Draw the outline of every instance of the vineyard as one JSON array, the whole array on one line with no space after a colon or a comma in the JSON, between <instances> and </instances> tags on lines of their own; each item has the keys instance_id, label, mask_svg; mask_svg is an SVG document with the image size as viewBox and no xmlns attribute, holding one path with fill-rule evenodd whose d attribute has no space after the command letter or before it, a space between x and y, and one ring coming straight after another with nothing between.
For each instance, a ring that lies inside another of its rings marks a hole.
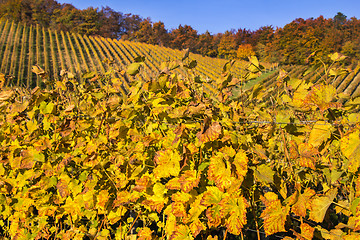
<instances>
[{"instance_id":1,"label":"vineyard","mask_svg":"<svg viewBox=\"0 0 360 240\"><path fill-rule=\"evenodd\" d=\"M0 93L0 239L112 239L169 240L216 239L354 240L360 238L360 127L359 69L356 65L345 67L342 63L346 56L336 53L329 56L329 63L302 66L264 67L256 57L250 57L248 62L225 61L140 43L78 35L67 32L56 32L36 26L26 26L2 20L0 41L1 71L6 75Z\"/></svg>"},{"instance_id":2,"label":"vineyard","mask_svg":"<svg viewBox=\"0 0 360 240\"><path fill-rule=\"evenodd\" d=\"M124 70L137 56L144 56L146 60L143 66L143 71L136 77L143 80L153 76L153 73L159 70L162 62L177 60L184 54L180 51L148 44L104 38L97 36L82 36L74 33L64 32L57 32L37 26L26 26L9 21L3 21L0 21L0 55L1 61L0 72L5 74L9 80L6 84L12 86L22 86L30 88L39 85L40 79L32 71L32 66L37 65L44 69L50 79L59 79L62 70L67 72L79 78L86 72L93 72L104 74L115 67L116 75L122 82L121 88L125 94L129 89L129 81L128 77L118 73ZM221 74L220 70L226 61L222 59L203 57L201 55L191 54L191 59L196 61L197 67L194 73L200 75L207 79L214 79L219 78ZM238 61L233 67L233 74L239 76L241 70L246 63L243 61ZM213 85L207 84L207 91L214 91ZM268 64L266 68L274 68L273 65Z\"/></svg>"},{"instance_id":3,"label":"vineyard","mask_svg":"<svg viewBox=\"0 0 360 240\"><path fill-rule=\"evenodd\" d=\"M332 79L331 83L336 89L338 93L344 93L344 94L354 98L360 96L360 83L359 85L360 77L360 64L353 64L344 69L344 72L339 72L337 76L333 79ZM312 71L308 71L308 66L293 66L283 66L282 68L286 73L289 77L301 79L314 83L320 82L326 75L324 67L320 66ZM268 89L269 89L268 95L272 94L271 90L275 87L279 74L281 70L277 68L276 70L264 75L265 76L260 77L257 83L260 83Z\"/></svg>"}]
</instances>

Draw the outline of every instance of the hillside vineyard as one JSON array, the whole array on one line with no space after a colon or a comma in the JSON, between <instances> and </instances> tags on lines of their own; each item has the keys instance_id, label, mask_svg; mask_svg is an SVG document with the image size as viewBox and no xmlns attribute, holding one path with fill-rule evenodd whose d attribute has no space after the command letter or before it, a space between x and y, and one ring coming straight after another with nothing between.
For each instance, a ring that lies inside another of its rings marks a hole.
<instances>
[{"instance_id":1,"label":"hillside vineyard","mask_svg":"<svg viewBox=\"0 0 360 240\"><path fill-rule=\"evenodd\" d=\"M94 72L102 74L110 70L111 66L107 62L111 62L117 72L125 69L138 56L145 56L145 61L144 68L136 78L147 79L154 77L154 73L160 70L162 62L181 59L183 53L181 51L163 47L141 43L105 38L98 36L83 36L78 34L67 32L58 32L38 26L28 26L10 21L1 20L0 23L0 55L1 61L0 72L6 75L10 81L5 82L9 86L20 86L32 88L40 84L41 80L38 76L31 71L33 65L37 65L45 70L51 79L55 80L59 78L62 70L69 72L78 77L87 72ZM191 60L197 60L197 66L194 73L209 79L215 79L220 77L222 67L228 60L205 57L195 54L191 54ZM122 81L122 89L124 94L128 91L129 85L129 80L127 75L116 74ZM233 73L235 77L240 74L241 69L246 63L238 60L233 67ZM208 83L205 91L214 91L214 88ZM272 65L265 65L267 67L271 69Z\"/></svg>"}]
</instances>

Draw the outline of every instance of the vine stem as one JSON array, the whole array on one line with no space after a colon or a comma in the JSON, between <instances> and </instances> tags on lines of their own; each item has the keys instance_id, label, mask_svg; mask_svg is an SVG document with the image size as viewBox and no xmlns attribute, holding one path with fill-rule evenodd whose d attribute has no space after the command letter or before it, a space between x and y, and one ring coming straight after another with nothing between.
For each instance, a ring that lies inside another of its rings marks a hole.
<instances>
[{"instance_id":1,"label":"vine stem","mask_svg":"<svg viewBox=\"0 0 360 240\"><path fill-rule=\"evenodd\" d=\"M228 229L226 229L224 236L224 238L222 239L226 240L227 235L228 231Z\"/></svg>"},{"instance_id":2,"label":"vine stem","mask_svg":"<svg viewBox=\"0 0 360 240\"><path fill-rule=\"evenodd\" d=\"M135 223L138 219L141 213L142 213L141 209L140 211L135 219L130 227L128 231L129 234L131 230L135 224Z\"/></svg>"}]
</instances>

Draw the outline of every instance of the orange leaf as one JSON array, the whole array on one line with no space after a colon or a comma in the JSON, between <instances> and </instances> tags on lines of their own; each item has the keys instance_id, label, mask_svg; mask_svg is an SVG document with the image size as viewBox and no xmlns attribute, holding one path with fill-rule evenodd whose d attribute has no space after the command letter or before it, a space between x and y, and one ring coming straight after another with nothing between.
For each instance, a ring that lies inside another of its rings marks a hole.
<instances>
[{"instance_id":1,"label":"orange leaf","mask_svg":"<svg viewBox=\"0 0 360 240\"><path fill-rule=\"evenodd\" d=\"M62 198L65 198L70 195L70 192L68 188L68 184L65 180L61 179L60 179L57 184L57 186L56 186L59 193Z\"/></svg>"},{"instance_id":2,"label":"orange leaf","mask_svg":"<svg viewBox=\"0 0 360 240\"><path fill-rule=\"evenodd\" d=\"M241 150L239 150L236 154L233 163L235 166L237 176L239 181L242 182L244 178L247 173L248 167L248 159L245 152Z\"/></svg>"},{"instance_id":3,"label":"orange leaf","mask_svg":"<svg viewBox=\"0 0 360 240\"><path fill-rule=\"evenodd\" d=\"M135 191L141 192L145 190L151 185L151 180L149 176L143 176L139 179L138 179L135 181L136 185L133 189Z\"/></svg>"},{"instance_id":4,"label":"orange leaf","mask_svg":"<svg viewBox=\"0 0 360 240\"><path fill-rule=\"evenodd\" d=\"M211 124L211 125L207 127L207 121L211 121L209 120L205 120L203 125L201 131L196 134L197 137L199 141L199 144L201 144L216 140L217 139L218 139L222 132L222 128L219 122L215 122Z\"/></svg>"},{"instance_id":5,"label":"orange leaf","mask_svg":"<svg viewBox=\"0 0 360 240\"><path fill-rule=\"evenodd\" d=\"M157 211L159 214L163 208L166 203L167 203L168 199L163 197L152 195L153 196L148 196L143 202L142 200L142 204L148 207L153 211Z\"/></svg>"},{"instance_id":6,"label":"orange leaf","mask_svg":"<svg viewBox=\"0 0 360 240\"><path fill-rule=\"evenodd\" d=\"M319 153L317 149L312 145L308 143L302 143L298 145L299 157L299 165L303 167L308 167L314 170L315 170L315 165L317 157Z\"/></svg>"},{"instance_id":7,"label":"orange leaf","mask_svg":"<svg viewBox=\"0 0 360 240\"><path fill-rule=\"evenodd\" d=\"M314 228L309 225L305 223L301 223L300 227L301 231L301 237L302 237L306 240L312 240L313 238L315 228Z\"/></svg>"},{"instance_id":8,"label":"orange leaf","mask_svg":"<svg viewBox=\"0 0 360 240\"><path fill-rule=\"evenodd\" d=\"M209 228L214 227L216 228L217 227L221 224L222 221L223 209L220 205L215 205L215 206L207 208L206 212L206 216L208 220L208 224Z\"/></svg>"},{"instance_id":9,"label":"orange leaf","mask_svg":"<svg viewBox=\"0 0 360 240\"><path fill-rule=\"evenodd\" d=\"M309 188L304 189L304 193L299 195L297 200L293 206L292 205L291 211L295 214L302 217L306 217L306 210L310 208L311 201L311 197L315 195L315 191Z\"/></svg>"},{"instance_id":10,"label":"orange leaf","mask_svg":"<svg viewBox=\"0 0 360 240\"><path fill-rule=\"evenodd\" d=\"M184 217L184 219L187 215L185 207L183 203L179 202L174 202L171 204L172 210L172 214L176 217Z\"/></svg>"},{"instance_id":11,"label":"orange leaf","mask_svg":"<svg viewBox=\"0 0 360 240\"><path fill-rule=\"evenodd\" d=\"M181 186L181 190L182 190L187 193L188 192L190 192L193 188L198 186L200 179L200 173L197 177L197 171L195 170L187 170L180 176L179 181L179 182Z\"/></svg>"},{"instance_id":12,"label":"orange leaf","mask_svg":"<svg viewBox=\"0 0 360 240\"><path fill-rule=\"evenodd\" d=\"M139 237L136 239L141 240L149 240L153 239L152 236L153 231L151 229L147 227L142 227L144 228L141 228L137 235Z\"/></svg>"},{"instance_id":13,"label":"orange leaf","mask_svg":"<svg viewBox=\"0 0 360 240\"><path fill-rule=\"evenodd\" d=\"M285 222L289 211L288 207L286 207L282 206L280 201L275 193L269 192L268 192L263 195L265 196L260 196L261 200L265 205L266 207L264 211L262 212L260 217L264 219L264 228L266 235L266 236L279 232L284 232L285 230Z\"/></svg>"},{"instance_id":14,"label":"orange leaf","mask_svg":"<svg viewBox=\"0 0 360 240\"><path fill-rule=\"evenodd\" d=\"M169 180L166 184L167 185L165 185L167 189L175 190L179 190L181 189L181 185L179 181L179 178L173 178Z\"/></svg>"},{"instance_id":15,"label":"orange leaf","mask_svg":"<svg viewBox=\"0 0 360 240\"><path fill-rule=\"evenodd\" d=\"M109 199L109 194L107 190L102 190L98 193L97 198L97 202L96 206L100 208L101 209L105 209L107 203Z\"/></svg>"},{"instance_id":16,"label":"orange leaf","mask_svg":"<svg viewBox=\"0 0 360 240\"><path fill-rule=\"evenodd\" d=\"M223 158L223 154L219 151L218 153L210 158L210 164L208 170L208 179L214 181L217 187L218 187L223 190L224 190L230 187L232 183L231 170L230 162Z\"/></svg>"},{"instance_id":17,"label":"orange leaf","mask_svg":"<svg viewBox=\"0 0 360 240\"><path fill-rule=\"evenodd\" d=\"M196 219L189 225L190 229L191 232L194 237L196 237L202 230L206 230L207 229L205 225L204 225L198 218Z\"/></svg>"}]
</instances>

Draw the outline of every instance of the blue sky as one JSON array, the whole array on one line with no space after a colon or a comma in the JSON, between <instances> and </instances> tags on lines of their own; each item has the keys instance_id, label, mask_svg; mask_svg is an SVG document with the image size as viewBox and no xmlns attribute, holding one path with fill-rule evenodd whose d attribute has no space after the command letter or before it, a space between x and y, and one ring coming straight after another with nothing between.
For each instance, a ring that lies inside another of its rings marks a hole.
<instances>
[{"instance_id":1,"label":"blue sky","mask_svg":"<svg viewBox=\"0 0 360 240\"><path fill-rule=\"evenodd\" d=\"M326 18L331 18L335 16L337 12L341 12L349 18L353 17L360 18L360 0L259 0L255 1L249 0L175 0L136 0L132 1L110 0L57 0L61 3L71 3L76 7L82 9L92 6L95 7L108 6L118 12L137 14L144 18L150 17L153 22L162 21L168 30L176 28L180 25L190 25L200 33L207 31L213 34L232 29L244 28L252 30L256 30L262 26L282 27L286 24L297 18L303 18L305 19L322 15Z\"/></svg>"}]
</instances>

